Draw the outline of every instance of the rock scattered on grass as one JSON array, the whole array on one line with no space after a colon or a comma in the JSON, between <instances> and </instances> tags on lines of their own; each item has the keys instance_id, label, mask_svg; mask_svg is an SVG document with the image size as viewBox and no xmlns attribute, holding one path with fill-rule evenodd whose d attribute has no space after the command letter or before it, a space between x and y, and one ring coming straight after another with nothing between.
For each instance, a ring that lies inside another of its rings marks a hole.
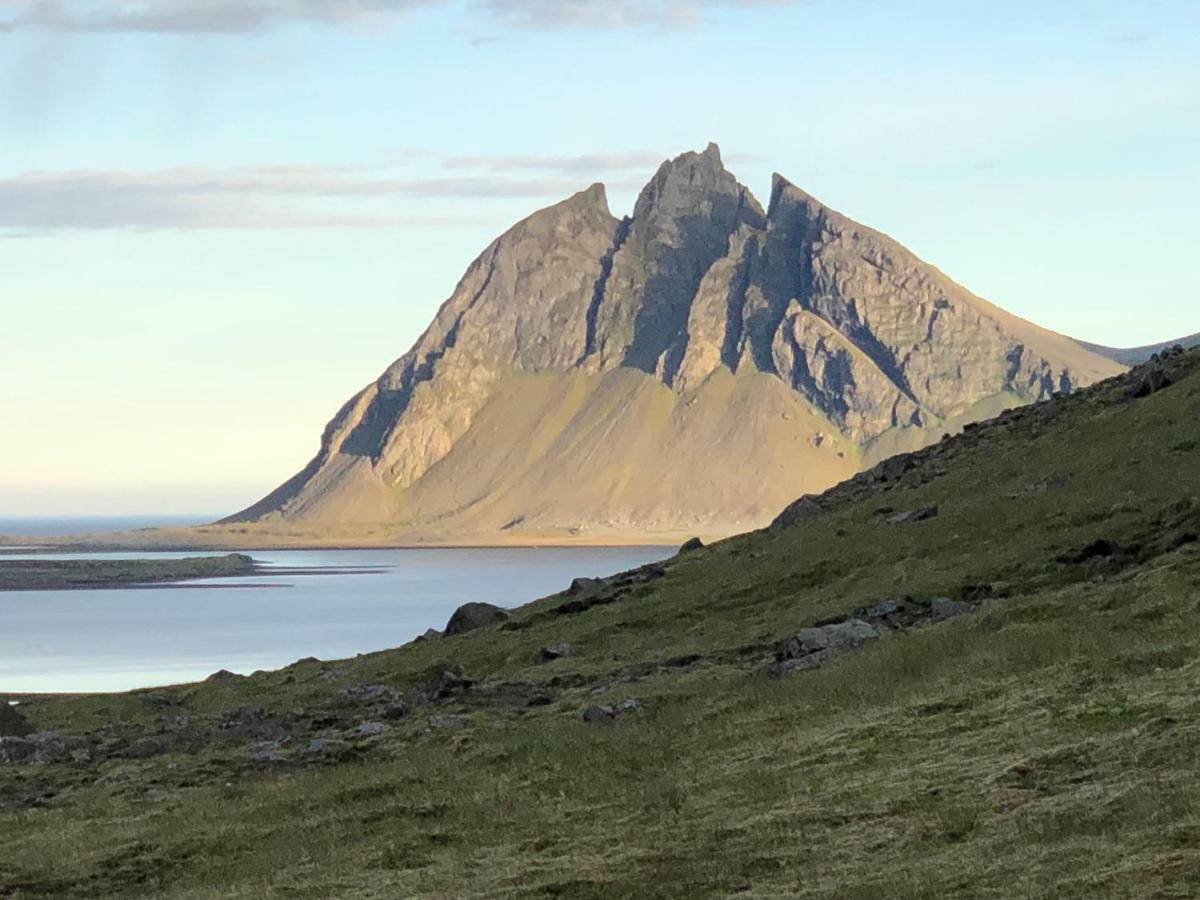
<instances>
[{"instance_id":1,"label":"rock scattered on grass","mask_svg":"<svg viewBox=\"0 0 1200 900\"><path fill-rule=\"evenodd\" d=\"M509 613L502 608L489 603L473 602L462 605L453 613L444 630L444 635L448 637L467 633L476 629L503 622L509 618Z\"/></svg>"},{"instance_id":2,"label":"rock scattered on grass","mask_svg":"<svg viewBox=\"0 0 1200 900\"><path fill-rule=\"evenodd\" d=\"M768 670L768 674L778 678L794 671L818 668L834 657L880 636L879 629L860 619L851 619L845 621L803 629L780 642L776 648L776 662Z\"/></svg>"},{"instance_id":3,"label":"rock scattered on grass","mask_svg":"<svg viewBox=\"0 0 1200 900\"><path fill-rule=\"evenodd\" d=\"M613 706L601 705L596 704L590 705L583 710L582 717L583 722L590 724L596 724L614 721L620 715L636 711L641 708L641 702L631 697Z\"/></svg>"},{"instance_id":4,"label":"rock scattered on grass","mask_svg":"<svg viewBox=\"0 0 1200 900\"><path fill-rule=\"evenodd\" d=\"M889 524L902 524L912 522L922 521L934 518L939 515L939 507L935 505L931 506L925 507L914 510L905 511L888 517L885 521Z\"/></svg>"},{"instance_id":5,"label":"rock scattered on grass","mask_svg":"<svg viewBox=\"0 0 1200 900\"><path fill-rule=\"evenodd\" d=\"M448 714L429 717L428 723L430 728L439 729L460 729L466 727L470 724L470 718L465 715Z\"/></svg>"},{"instance_id":6,"label":"rock scattered on grass","mask_svg":"<svg viewBox=\"0 0 1200 900\"><path fill-rule=\"evenodd\" d=\"M964 614L974 612L977 608L975 604L969 602L943 597L933 598L930 604L930 611L933 619L941 620Z\"/></svg>"},{"instance_id":7,"label":"rock scattered on grass","mask_svg":"<svg viewBox=\"0 0 1200 900\"><path fill-rule=\"evenodd\" d=\"M537 653L536 660L539 663L547 663L554 660L570 656L574 653L571 645L565 641L561 641L541 647Z\"/></svg>"}]
</instances>

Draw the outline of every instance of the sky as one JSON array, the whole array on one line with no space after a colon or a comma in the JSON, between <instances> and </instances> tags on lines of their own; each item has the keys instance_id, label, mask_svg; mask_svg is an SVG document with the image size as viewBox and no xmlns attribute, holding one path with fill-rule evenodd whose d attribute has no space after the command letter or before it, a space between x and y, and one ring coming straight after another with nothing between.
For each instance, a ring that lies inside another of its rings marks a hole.
<instances>
[{"instance_id":1,"label":"sky","mask_svg":"<svg viewBox=\"0 0 1200 900\"><path fill-rule=\"evenodd\" d=\"M225 513L246 505L298 470L316 451L321 429L341 404L410 347L473 258L507 225L596 181L605 181L614 214L625 214L662 159L717 141L728 165L765 203L774 170L857 220L885 231L976 293L1039 324L1094 342L1129 347L1200 331L1195 272L1200 179L1200 2L839 0L0 0L0 516Z\"/></svg>"}]
</instances>

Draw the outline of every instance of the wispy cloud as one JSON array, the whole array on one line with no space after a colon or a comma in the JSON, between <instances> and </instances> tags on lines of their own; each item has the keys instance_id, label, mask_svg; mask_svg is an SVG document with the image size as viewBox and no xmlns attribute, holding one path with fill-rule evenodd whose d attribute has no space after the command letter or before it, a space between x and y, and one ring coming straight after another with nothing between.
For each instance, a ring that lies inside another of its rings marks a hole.
<instances>
[{"instance_id":1,"label":"wispy cloud","mask_svg":"<svg viewBox=\"0 0 1200 900\"><path fill-rule=\"evenodd\" d=\"M468 17L485 15L493 24L523 29L656 27L665 28L691 27L702 21L707 13L719 8L742 8L789 5L794 0L456 0L335 0L0 0L0 31L37 30L82 34L111 33L255 34L294 24L338 26L393 23L415 9L452 4L463 7Z\"/></svg>"},{"instance_id":2,"label":"wispy cloud","mask_svg":"<svg viewBox=\"0 0 1200 900\"><path fill-rule=\"evenodd\" d=\"M596 174L651 169L660 164L665 157L657 153L634 151L630 152L583 154L575 155L478 155L452 156L445 159L442 164L445 169L467 169L484 170L494 173L506 173L526 171L554 172L571 175Z\"/></svg>"},{"instance_id":3,"label":"wispy cloud","mask_svg":"<svg viewBox=\"0 0 1200 900\"><path fill-rule=\"evenodd\" d=\"M454 216L400 214L407 207L423 211L439 200L529 200L530 204L557 201L600 179L617 191L637 191L666 156L645 150L569 155L448 155L426 149L406 148L395 151L376 164L284 164L223 167L183 166L150 170L114 170L27 171L0 178L0 231L5 237L37 235L58 230L269 229L325 227L370 228L410 225L457 225L482 221Z\"/></svg>"},{"instance_id":4,"label":"wispy cloud","mask_svg":"<svg viewBox=\"0 0 1200 900\"><path fill-rule=\"evenodd\" d=\"M700 24L708 13L721 8L746 8L790 5L795 0L480 0L479 5L505 24L521 28L628 28L633 27L688 28Z\"/></svg>"},{"instance_id":5,"label":"wispy cloud","mask_svg":"<svg viewBox=\"0 0 1200 900\"><path fill-rule=\"evenodd\" d=\"M278 165L209 169L193 167L140 172L107 170L101 171L27 172L0 180L0 228L11 234L64 229L258 229L463 224L460 217L381 215L362 209L371 199L539 199L564 197L580 186L576 180L548 178L519 179L493 176L389 178L368 167L338 166Z\"/></svg>"},{"instance_id":6,"label":"wispy cloud","mask_svg":"<svg viewBox=\"0 0 1200 900\"><path fill-rule=\"evenodd\" d=\"M33 29L74 33L117 33L237 34L262 32L297 23L336 25L392 20L415 8L432 5L439 0L245 0L0 0L0 10L9 9L8 14L0 17L0 31Z\"/></svg>"}]
</instances>

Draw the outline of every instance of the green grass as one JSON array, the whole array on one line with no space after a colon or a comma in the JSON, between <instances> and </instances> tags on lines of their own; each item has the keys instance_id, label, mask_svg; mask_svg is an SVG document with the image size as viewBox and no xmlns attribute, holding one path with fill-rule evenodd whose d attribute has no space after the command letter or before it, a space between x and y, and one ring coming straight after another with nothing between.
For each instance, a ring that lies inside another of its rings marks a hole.
<instances>
[{"instance_id":1,"label":"green grass","mask_svg":"<svg viewBox=\"0 0 1200 900\"><path fill-rule=\"evenodd\" d=\"M0 590L47 590L105 588L125 585L172 582L194 579L244 576L255 572L255 564L252 558L243 554L233 553L220 556L190 557L179 559L103 559L63 560L50 557L33 559L5 559L0 555Z\"/></svg>"},{"instance_id":2,"label":"green grass","mask_svg":"<svg viewBox=\"0 0 1200 900\"><path fill-rule=\"evenodd\" d=\"M1200 439L1200 354L1170 361L1173 386L1136 401L1125 400L1129 378L985 427L925 453L896 483L843 485L831 510L796 527L744 535L670 561L666 575L616 602L573 615L553 614L563 597L545 598L515 613L513 625L338 662L310 662L244 679L112 696L36 701L27 714L41 726L78 734L118 720L153 731L180 714L209 727L224 711L251 703L273 711L326 709L340 687L379 682L404 690L442 663L551 696L549 706L508 704L488 685L413 712L382 739L347 742L350 761L306 766L290 745L291 765L269 770L250 764L238 746L213 741L153 758L5 769L0 776L0 895L18 897L324 898L329 897L1191 897L1200 894L1200 545L1186 539L1200 528L1200 464L1179 446ZM818 670L775 681L763 675L774 642L801 627L891 595L982 597L979 612L885 637ZM604 727L583 724L582 707L631 697L643 707ZM925 521L887 526L880 507L903 511L937 504L941 514ZM539 645L569 640L576 655L544 665L533 663ZM428 729L430 714L469 714L463 730ZM58 792L39 807L19 800L41 783ZM1119 551L1067 563L1101 538ZM689 653L705 657L689 665L672 664Z\"/></svg>"}]
</instances>

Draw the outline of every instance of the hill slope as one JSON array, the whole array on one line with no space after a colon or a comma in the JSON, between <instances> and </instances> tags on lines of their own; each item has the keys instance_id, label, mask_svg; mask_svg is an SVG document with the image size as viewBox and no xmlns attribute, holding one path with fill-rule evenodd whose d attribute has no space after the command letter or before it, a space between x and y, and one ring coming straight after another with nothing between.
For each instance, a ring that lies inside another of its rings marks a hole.
<instances>
[{"instance_id":1,"label":"hill slope","mask_svg":"<svg viewBox=\"0 0 1200 900\"><path fill-rule=\"evenodd\" d=\"M1080 345L1091 352L1113 360L1123 365L1132 366L1144 362L1154 355L1175 346L1181 346L1185 348L1200 346L1200 332L1180 339L1133 348L1112 348L1080 341Z\"/></svg>"},{"instance_id":2,"label":"hill slope","mask_svg":"<svg viewBox=\"0 0 1200 900\"><path fill-rule=\"evenodd\" d=\"M794 503L775 525L600 583L586 583L514 611L507 623L340 662L301 661L279 672L117 696L35 700L21 708L35 726L60 732L39 743L49 762L0 768L0 892L17 897L697 897L1193 897L1200 882L1200 795L1195 778L1200 716L1200 350L1157 361L1080 393L1016 411L913 455L890 460L821 496ZM807 628L832 623L873 637L839 655L803 655ZM566 640L569 656L538 651Z\"/></svg>"},{"instance_id":3,"label":"hill slope","mask_svg":"<svg viewBox=\"0 0 1200 900\"><path fill-rule=\"evenodd\" d=\"M1122 366L976 298L889 238L843 217L776 175L767 211L724 167L716 146L663 163L625 221L610 215L602 184L594 186L515 225L483 251L414 347L344 406L325 431L319 454L304 470L254 506L232 517L242 542L267 534L379 541L654 537L692 531L723 535L764 523L792 496L828 486L893 450L921 446L968 421L1115 374Z\"/></svg>"}]
</instances>

